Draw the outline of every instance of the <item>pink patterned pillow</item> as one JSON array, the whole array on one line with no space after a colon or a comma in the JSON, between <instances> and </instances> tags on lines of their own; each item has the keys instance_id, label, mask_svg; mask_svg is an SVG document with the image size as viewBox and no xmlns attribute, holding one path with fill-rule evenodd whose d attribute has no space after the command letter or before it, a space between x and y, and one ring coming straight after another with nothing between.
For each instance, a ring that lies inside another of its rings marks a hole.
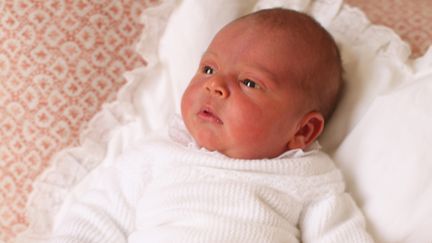
<instances>
[{"instance_id":1,"label":"pink patterned pillow","mask_svg":"<svg viewBox=\"0 0 432 243\"><path fill-rule=\"evenodd\" d=\"M375 1L377 0L345 0L349 4L361 8L374 24L383 25L387 26L395 30L395 32L401 36L401 38L410 44L413 58L423 55L427 49L432 43L432 29L430 25L432 21L432 5L430 0L401 1L387 0Z\"/></svg>"},{"instance_id":2,"label":"pink patterned pillow","mask_svg":"<svg viewBox=\"0 0 432 243\"><path fill-rule=\"evenodd\" d=\"M0 1L0 190L0 242L9 242L29 225L25 215L25 206L34 180L47 167L52 156L63 148L78 144L80 132L94 114L100 109L102 104L112 99L125 81L122 76L123 72L145 64L144 60L134 52L133 45L138 39L143 27L139 22L140 13L147 6L157 1L145 1L127 0L119 1L97 0L92 1L82 0L67 1L16 0L12 1Z\"/></svg>"}]
</instances>

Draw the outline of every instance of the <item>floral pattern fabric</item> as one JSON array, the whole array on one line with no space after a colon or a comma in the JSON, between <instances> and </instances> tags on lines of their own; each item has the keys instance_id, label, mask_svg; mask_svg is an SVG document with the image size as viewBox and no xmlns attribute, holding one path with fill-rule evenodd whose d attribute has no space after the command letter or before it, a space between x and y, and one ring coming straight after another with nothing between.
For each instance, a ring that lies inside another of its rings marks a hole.
<instances>
[{"instance_id":1,"label":"floral pattern fabric","mask_svg":"<svg viewBox=\"0 0 432 243\"><path fill-rule=\"evenodd\" d=\"M152 1L128 0L117 1L99 0L90 1L84 0L0 0L0 191L0 242L10 242L17 234L25 229L28 224L25 214L25 206L35 178L47 168L53 155L64 148L78 144L80 132L105 102L113 99L119 89L125 81L122 75L125 71L145 64L144 60L134 52L133 45L138 40L143 28L139 21L140 12Z\"/></svg>"},{"instance_id":2,"label":"floral pattern fabric","mask_svg":"<svg viewBox=\"0 0 432 243\"><path fill-rule=\"evenodd\" d=\"M432 2L429 0L413 0L409 1L405 0L383 0L379 1L369 0L346 0L346 3L359 8L362 9L374 24L383 25L392 28L405 41L411 46L412 53L411 57L414 58L421 56L432 43L432 29L430 25L432 21Z\"/></svg>"}]
</instances>

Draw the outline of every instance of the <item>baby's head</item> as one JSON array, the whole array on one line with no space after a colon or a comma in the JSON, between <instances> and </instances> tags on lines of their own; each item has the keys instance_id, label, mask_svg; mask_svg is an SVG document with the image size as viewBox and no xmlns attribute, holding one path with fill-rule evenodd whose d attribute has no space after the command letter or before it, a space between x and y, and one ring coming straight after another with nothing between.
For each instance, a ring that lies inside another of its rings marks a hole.
<instances>
[{"instance_id":1,"label":"baby's head","mask_svg":"<svg viewBox=\"0 0 432 243\"><path fill-rule=\"evenodd\" d=\"M240 18L228 24L218 32L203 55L197 72L182 97L181 111L186 127L199 145L211 151L216 150L232 158L250 159L273 158L288 150L298 148L304 149L314 142L323 130L325 120L329 118L336 105L342 86L342 70L340 56L334 40L316 21L304 14L284 9L271 9L257 12Z\"/></svg>"}]
</instances>

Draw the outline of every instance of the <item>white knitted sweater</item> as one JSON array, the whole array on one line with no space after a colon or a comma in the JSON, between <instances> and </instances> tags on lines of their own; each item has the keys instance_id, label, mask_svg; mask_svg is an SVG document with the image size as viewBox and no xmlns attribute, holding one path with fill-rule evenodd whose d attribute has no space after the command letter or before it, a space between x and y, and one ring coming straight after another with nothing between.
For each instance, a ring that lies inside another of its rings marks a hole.
<instances>
[{"instance_id":1,"label":"white knitted sweater","mask_svg":"<svg viewBox=\"0 0 432 243\"><path fill-rule=\"evenodd\" d=\"M77 243L89 242L118 243L124 242L157 243L167 242L174 243L231 243L246 242L254 243L299 242L373 242L365 230L363 216L349 195L344 192L344 184L341 175L328 156L318 150L307 151L290 151L275 159L263 160L243 160L231 159L218 153L196 148L184 131L178 130L174 132L174 141L167 139L151 139L144 141L140 147L126 154L112 167L101 169L96 176L99 183L94 184L83 197L72 205L68 212L57 224L52 242Z\"/></svg>"}]
</instances>

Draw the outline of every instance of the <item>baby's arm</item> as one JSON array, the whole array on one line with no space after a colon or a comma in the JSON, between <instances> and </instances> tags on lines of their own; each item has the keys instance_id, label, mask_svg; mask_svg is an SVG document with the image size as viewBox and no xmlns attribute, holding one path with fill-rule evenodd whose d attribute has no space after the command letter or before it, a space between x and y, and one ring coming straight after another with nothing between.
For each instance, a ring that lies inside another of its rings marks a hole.
<instances>
[{"instance_id":1,"label":"baby's arm","mask_svg":"<svg viewBox=\"0 0 432 243\"><path fill-rule=\"evenodd\" d=\"M135 205L142 191L143 184L146 175L149 171L144 171L145 167L141 166L139 162L124 157L115 164L117 165L106 168L99 168L92 181L95 182L82 197L73 202L64 216L60 218L56 224L51 242L60 243L88 243L92 242L116 243L127 242L127 238L129 234L133 229L135 221Z\"/></svg>"},{"instance_id":2,"label":"baby's arm","mask_svg":"<svg viewBox=\"0 0 432 243\"><path fill-rule=\"evenodd\" d=\"M364 218L360 210L356 205L350 195L345 193L335 195L330 196L318 201L310 203L303 213L300 225L302 236L302 242L309 243L307 242L331 243L344 242L357 243L374 242L366 230Z\"/></svg>"}]
</instances>

